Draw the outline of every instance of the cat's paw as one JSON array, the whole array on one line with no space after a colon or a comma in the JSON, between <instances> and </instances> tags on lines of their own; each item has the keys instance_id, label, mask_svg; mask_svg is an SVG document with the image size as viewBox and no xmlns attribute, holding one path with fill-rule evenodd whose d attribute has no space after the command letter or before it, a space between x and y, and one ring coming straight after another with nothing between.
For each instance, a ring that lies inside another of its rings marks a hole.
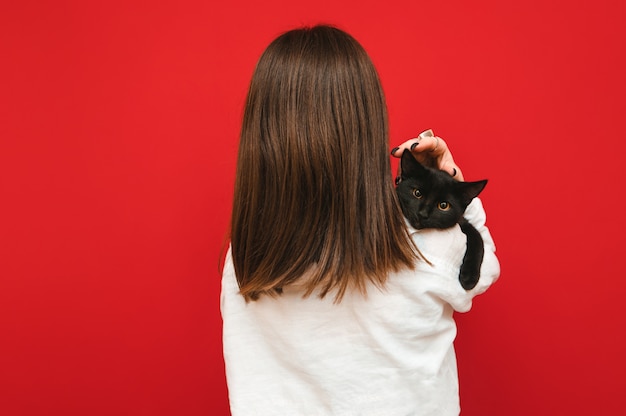
<instances>
[{"instance_id":1,"label":"cat's paw","mask_svg":"<svg viewBox=\"0 0 626 416\"><path fill-rule=\"evenodd\" d=\"M474 288L477 284L479 280L479 274L475 273L467 273L461 272L459 276L459 281L461 285L464 289L468 291Z\"/></svg>"}]
</instances>

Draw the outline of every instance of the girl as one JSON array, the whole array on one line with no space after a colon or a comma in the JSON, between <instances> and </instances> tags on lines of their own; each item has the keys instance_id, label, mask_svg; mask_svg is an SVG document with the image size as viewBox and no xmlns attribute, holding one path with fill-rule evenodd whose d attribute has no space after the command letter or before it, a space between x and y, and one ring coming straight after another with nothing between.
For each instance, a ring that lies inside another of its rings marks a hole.
<instances>
[{"instance_id":1,"label":"girl","mask_svg":"<svg viewBox=\"0 0 626 416\"><path fill-rule=\"evenodd\" d=\"M465 237L458 227L446 230L412 230L404 221L393 186L390 166L386 105L377 73L365 50L349 34L327 25L289 31L272 42L261 56L251 81L241 132L231 227L231 243L223 272L221 300L224 352L232 415L439 415L459 415L458 379L453 343L456 333L453 311L469 311L473 297L485 291L499 276L499 266L480 200L474 199L464 216L480 231L486 247L479 284L471 291L464 291L457 279L465 248ZM443 138L423 137L410 140L391 151L397 157L409 147L418 159L432 161L462 181L463 177Z\"/></svg>"}]
</instances>

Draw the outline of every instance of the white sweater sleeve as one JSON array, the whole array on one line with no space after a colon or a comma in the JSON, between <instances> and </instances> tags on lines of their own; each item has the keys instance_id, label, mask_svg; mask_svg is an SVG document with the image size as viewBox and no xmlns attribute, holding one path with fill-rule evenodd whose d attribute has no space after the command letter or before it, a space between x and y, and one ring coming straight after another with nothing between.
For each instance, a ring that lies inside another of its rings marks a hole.
<instances>
[{"instance_id":1,"label":"white sweater sleeve","mask_svg":"<svg viewBox=\"0 0 626 416\"><path fill-rule=\"evenodd\" d=\"M466 312L471 309L473 297L484 292L498 279L500 272L500 266L495 254L495 245L488 229L485 225L486 215L480 200L476 197L467 208L464 217L479 231L484 243L484 256L481 268L479 281L473 289L468 291L463 289L458 279L460 268L466 248L466 238L458 226L444 230L426 229L412 232L413 238L419 249L430 264L423 262L418 267L418 272L422 271L430 275L436 274L436 280L433 286L432 293L451 305L458 312Z\"/></svg>"}]
</instances>

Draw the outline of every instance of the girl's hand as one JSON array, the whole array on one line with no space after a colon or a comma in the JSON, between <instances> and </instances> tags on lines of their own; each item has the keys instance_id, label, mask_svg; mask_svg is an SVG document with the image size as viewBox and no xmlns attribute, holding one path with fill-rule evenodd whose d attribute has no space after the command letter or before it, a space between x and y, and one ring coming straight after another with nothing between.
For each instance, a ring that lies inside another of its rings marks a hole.
<instances>
[{"instance_id":1,"label":"girl's hand","mask_svg":"<svg viewBox=\"0 0 626 416\"><path fill-rule=\"evenodd\" d=\"M446 171L457 180L463 181L463 175L459 167L455 163L451 153L446 143L442 138L435 136L431 130L426 130L417 137L406 141L391 151L391 155L395 157L400 158L405 149L409 149L417 160L424 165ZM398 177L402 167L398 166Z\"/></svg>"}]
</instances>

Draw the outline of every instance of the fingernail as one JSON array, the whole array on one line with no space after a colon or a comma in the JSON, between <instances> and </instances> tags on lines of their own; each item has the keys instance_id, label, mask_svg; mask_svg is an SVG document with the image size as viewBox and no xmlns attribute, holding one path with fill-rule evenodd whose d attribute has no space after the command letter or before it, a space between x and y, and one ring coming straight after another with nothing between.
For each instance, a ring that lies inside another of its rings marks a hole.
<instances>
[{"instance_id":1,"label":"fingernail","mask_svg":"<svg viewBox=\"0 0 626 416\"><path fill-rule=\"evenodd\" d=\"M392 156L398 149L399 151L399 147L396 147L392 149L391 152Z\"/></svg>"},{"instance_id":2,"label":"fingernail","mask_svg":"<svg viewBox=\"0 0 626 416\"><path fill-rule=\"evenodd\" d=\"M419 145L419 142L415 142L417 143L412 144L410 148L411 151L415 149L414 148L418 145Z\"/></svg>"}]
</instances>

